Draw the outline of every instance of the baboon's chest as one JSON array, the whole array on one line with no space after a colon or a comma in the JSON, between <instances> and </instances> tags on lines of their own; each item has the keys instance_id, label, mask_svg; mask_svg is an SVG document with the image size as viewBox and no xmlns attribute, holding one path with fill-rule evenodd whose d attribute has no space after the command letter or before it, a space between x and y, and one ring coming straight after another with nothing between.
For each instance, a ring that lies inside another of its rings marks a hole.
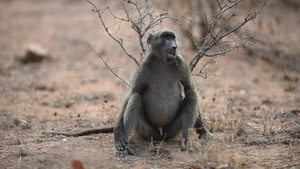
<instances>
[{"instance_id":1,"label":"baboon's chest","mask_svg":"<svg viewBox=\"0 0 300 169\"><path fill-rule=\"evenodd\" d=\"M160 126L162 127L167 125L173 121L177 114L179 106L180 106L182 100L181 91L182 93L182 88L180 83L178 80L170 79L155 79L147 87L142 97L143 97L143 104L147 119L148 119L150 123L156 126Z\"/></svg>"}]
</instances>

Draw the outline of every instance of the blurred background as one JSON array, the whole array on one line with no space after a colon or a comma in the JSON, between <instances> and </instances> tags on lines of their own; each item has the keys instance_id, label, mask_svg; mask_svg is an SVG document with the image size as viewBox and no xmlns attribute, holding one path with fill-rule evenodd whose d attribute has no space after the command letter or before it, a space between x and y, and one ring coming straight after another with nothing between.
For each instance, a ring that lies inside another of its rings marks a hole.
<instances>
[{"instance_id":1,"label":"blurred background","mask_svg":"<svg viewBox=\"0 0 300 169\"><path fill-rule=\"evenodd\" d=\"M44 130L65 131L73 132L89 128L113 125L117 118L128 87L111 73L104 64L88 45L89 44L101 55L112 70L128 82L137 66L130 58L126 56L118 44L108 36L92 6L84 0L0 0L0 136L0 149L2 153L0 166L11 166L13 160L18 167L47 165L65 168L69 165L60 160L65 158L69 160L75 157L86 159L89 153L100 158L97 152L92 151L88 140L83 140L86 150L74 156L72 148L78 146L71 143L67 145L71 148L65 150L53 140L47 140L40 132ZM209 65L208 69L210 76L206 79L194 75L201 111L210 131L223 132L230 124L228 120L237 121L241 115L247 117L250 122L248 130L255 133L247 137L256 135L255 131L264 131L264 118L282 113L290 113L299 118L299 112L291 113L295 110L300 109L300 89L299 85L300 59L300 20L299 15L300 1L294 0L270 0L255 20L248 23L241 29L243 33L254 35L254 40L244 48L234 50L227 55L218 57ZM168 11L169 15L191 17L192 12L204 12L211 16L211 11L218 7L210 1L198 1L169 0L165 1L151 1L152 9L156 11ZM167 21L155 27L154 31L166 27L176 31L180 45L180 52L188 62L197 51L186 32L176 22ZM140 49L137 37L128 24L124 24L119 28L112 28L114 35L123 39L126 47L140 62ZM239 16L243 16L253 9L257 9L258 5L255 1L248 0L241 3L236 12ZM94 0L95 5L100 9L104 9L108 6L113 6L115 11L122 13L119 1ZM294 160L299 159L299 124L291 129L298 140L297 144L298 148L289 149L285 147L288 152L295 153ZM203 27L203 22L200 18L193 23L200 37L206 34ZM103 160L108 160L113 157L113 150L110 145L105 148L98 148L106 154ZM107 11L102 15L109 26L114 25L114 21ZM52 156L42 156L48 159L33 160L37 154L42 154L50 151ZM105 139L100 142L112 145L112 135L96 139ZM208 58L203 58L193 72L197 73L203 64L207 63ZM26 156L20 163L16 163L24 148ZM274 165L274 160L259 161L266 166ZM93 166L100 165L98 160L90 160L89 165ZM272 121L275 127L282 128L282 124ZM286 162L289 157L282 158L282 163ZM250 167L254 167L258 164L248 163ZM215 123L221 118L222 123ZM40 146L36 145L40 138ZM233 24L241 21L236 19ZM141 5L145 1L139 1Z\"/></svg>"}]
</instances>

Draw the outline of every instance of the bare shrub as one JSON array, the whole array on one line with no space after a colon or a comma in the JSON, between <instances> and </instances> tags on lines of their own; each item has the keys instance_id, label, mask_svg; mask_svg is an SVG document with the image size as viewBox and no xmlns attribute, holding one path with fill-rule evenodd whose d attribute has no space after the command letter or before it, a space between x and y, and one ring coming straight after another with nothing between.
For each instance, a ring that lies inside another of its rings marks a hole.
<instances>
[{"instance_id":1,"label":"bare shrub","mask_svg":"<svg viewBox=\"0 0 300 169\"><path fill-rule=\"evenodd\" d=\"M120 47L128 57L132 59L134 63L138 65L146 51L145 44L145 35L159 25L171 20L175 24L179 25L182 31L183 29L186 35L188 35L196 50L194 55L189 62L192 72L198 64L200 59L204 57L203 56L213 58L204 64L202 64L199 72L195 74L204 78L208 77L206 66L213 62L213 59L220 55L225 55L231 52L232 50L242 48L250 44L250 40L255 36L251 34L246 35L241 32L241 28L250 21L254 21L256 17L262 10L266 3L265 1L243 2L240 0L226 0L222 2L218 0L212 1L199 1L195 2L167 1L169 3L178 3L177 7L182 7L181 3L185 4L185 10L196 11L183 14L176 11L185 11L183 10L177 10L175 6L174 9L158 11L155 10L150 0L140 1L126 0L128 1L119 1L114 7L105 7L100 9L90 0L86 1L92 5L94 11L96 12L106 32ZM122 28L122 26L130 27L135 32L140 49L140 61L138 61L137 57L130 52L126 46L126 43L121 36L117 34ZM103 17L109 14L110 18L114 22L109 26L109 21ZM112 71L104 60L102 60L105 64L114 74L118 78L128 85L128 84ZM204 8L207 7L210 12L206 13ZM162 4L155 4L163 7L163 2L159 2ZM96 54L101 58L103 57L99 54ZM206 6L202 4L208 4ZM172 13L177 15L171 15Z\"/></svg>"}]
</instances>

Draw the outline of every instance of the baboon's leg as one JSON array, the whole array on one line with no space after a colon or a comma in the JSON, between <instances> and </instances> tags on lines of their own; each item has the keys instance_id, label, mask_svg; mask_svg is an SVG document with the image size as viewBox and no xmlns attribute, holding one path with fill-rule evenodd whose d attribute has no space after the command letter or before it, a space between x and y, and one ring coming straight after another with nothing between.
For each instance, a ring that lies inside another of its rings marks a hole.
<instances>
[{"instance_id":1,"label":"baboon's leg","mask_svg":"<svg viewBox=\"0 0 300 169\"><path fill-rule=\"evenodd\" d=\"M167 138L172 137L174 137L181 129L182 131L181 144L181 150L185 150L187 144L189 140L189 130L193 127L198 113L197 110L197 96L194 90L189 90L191 91L186 92L185 97L181 104L179 108L177 117L175 119L171 124L166 127L165 128L165 133L167 134Z\"/></svg>"},{"instance_id":2,"label":"baboon's leg","mask_svg":"<svg viewBox=\"0 0 300 169\"><path fill-rule=\"evenodd\" d=\"M147 120L145 116L145 113L142 104L142 99L140 95L138 94L133 94L130 99L126 108L126 110L124 116L124 131L127 138L127 140L131 132L134 128L136 128L140 135L146 138L150 137L154 134L157 134L157 127L154 126L150 124Z\"/></svg>"},{"instance_id":3,"label":"baboon's leg","mask_svg":"<svg viewBox=\"0 0 300 169\"><path fill-rule=\"evenodd\" d=\"M134 155L134 152L127 146L128 142L128 137L129 139L130 134L134 128L137 128L141 135L146 136L150 133L151 133L152 127L147 121L145 117L144 111L142 105L142 99L139 94L136 93L131 95L126 106L125 111L123 117L123 125L122 129L115 129L115 138L116 152L116 156L119 157L123 158L124 157L128 154Z\"/></svg>"},{"instance_id":4,"label":"baboon's leg","mask_svg":"<svg viewBox=\"0 0 300 169\"><path fill-rule=\"evenodd\" d=\"M134 153L128 146L128 138L132 130L136 127L137 123L136 116L140 110L141 111L142 111L142 107L139 95L138 94L134 94L130 96L126 105L123 109L124 113L120 115L119 119L116 126L114 130L114 134L116 151L116 156L120 158L124 157L128 154L134 155Z\"/></svg>"},{"instance_id":5,"label":"baboon's leg","mask_svg":"<svg viewBox=\"0 0 300 169\"><path fill-rule=\"evenodd\" d=\"M123 120L124 126L124 133L126 137L126 140L128 140L128 138L133 129L137 126L138 122L138 116L143 113L142 103L141 98L139 94L133 94L130 98L127 105L124 115L124 122Z\"/></svg>"}]
</instances>

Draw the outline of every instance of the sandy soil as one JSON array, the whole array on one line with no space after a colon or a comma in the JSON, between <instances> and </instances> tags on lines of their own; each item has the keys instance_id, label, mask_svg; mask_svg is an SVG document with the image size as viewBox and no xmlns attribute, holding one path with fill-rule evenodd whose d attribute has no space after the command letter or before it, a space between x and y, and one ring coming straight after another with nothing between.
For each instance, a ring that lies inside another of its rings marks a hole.
<instances>
[{"instance_id":1,"label":"sandy soil","mask_svg":"<svg viewBox=\"0 0 300 169\"><path fill-rule=\"evenodd\" d=\"M300 76L298 66L300 32L299 8L291 3L275 3L267 7L258 19L258 23L250 28L256 30L257 37L264 40L269 46L256 45L250 53L244 50L234 51L226 56L218 57L215 64L211 65L212 75L208 78L194 77L199 97L199 104L206 124L215 137L199 140L193 135L194 146L198 151L180 152L179 138L165 142L139 140L133 137L129 142L137 155L118 160L114 157L113 134L97 134L75 138L47 135L45 131L73 132L113 125L117 118L125 95L128 88L108 71L105 66L89 47L88 43L104 56L110 66L127 81L137 67L107 35L87 2L79 0L54 0L50 1L32 0L2 0L0 4L0 144L0 168L72 168L71 164L73 160L78 160L87 168L214 168L300 168L300 111ZM48 49L50 57L41 62L24 64L20 62L30 44L39 44ZM193 52L184 47L181 52L186 56L192 56ZM279 50L280 56L273 56L272 46ZM99 2L99 6L103 7L106 2Z\"/></svg>"}]
</instances>

